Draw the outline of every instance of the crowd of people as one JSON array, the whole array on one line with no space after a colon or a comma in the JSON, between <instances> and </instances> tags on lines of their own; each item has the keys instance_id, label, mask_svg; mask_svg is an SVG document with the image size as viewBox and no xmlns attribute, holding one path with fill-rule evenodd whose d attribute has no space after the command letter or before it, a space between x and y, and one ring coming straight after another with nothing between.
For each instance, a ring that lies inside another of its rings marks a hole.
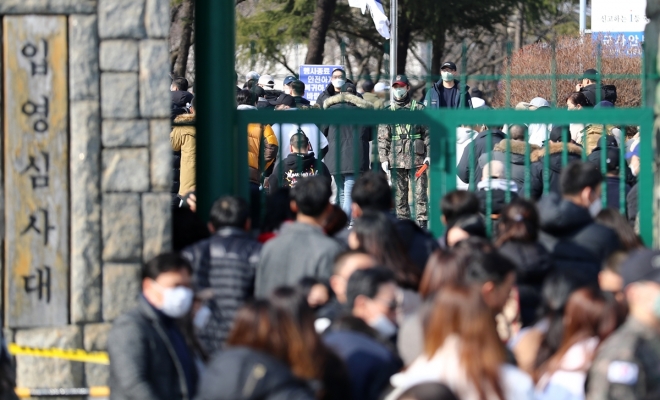
<instances>
[{"instance_id":1,"label":"crowd of people","mask_svg":"<svg viewBox=\"0 0 660 400\"><path fill-rule=\"evenodd\" d=\"M144 265L139 306L116 320L108 338L112 397L119 399L461 399L465 400L562 399L650 399L660 395L658 368L660 360L660 252L646 249L623 216L608 208L591 217L604 177L596 165L576 159L561 171L559 196L544 196L539 204L519 196L504 206L492 239L487 238L478 195L469 191L453 191L444 196L440 205L446 232L439 241L411 220L397 218L391 188L384 171L367 171L357 177L351 192L353 225L349 230L348 217L336 223L341 207L331 204L331 180L323 175L301 177L293 188L281 187L268 196L268 211L280 206L280 214L270 216L269 230L255 236L248 201L230 195L217 200L210 211L210 236L175 253L162 254Z\"/></svg>"},{"instance_id":2,"label":"crowd of people","mask_svg":"<svg viewBox=\"0 0 660 400\"><path fill-rule=\"evenodd\" d=\"M211 400L262 399L387 400L660 399L660 252L646 249L635 231L636 178L639 168L638 132L630 127L525 125L502 127L462 127L457 136L458 183L465 189L448 192L439 204L428 204L428 179L423 167L431 163L429 130L421 125L382 125L373 133L371 127L251 124L247 127L250 199L226 195L213 203L207 225L195 214L195 101L184 78L172 80L172 148L175 153L173 189L173 253L161 254L143 265L139 306L115 320L108 338L111 399L188 399ZM333 70L331 83L314 106L323 109L346 108L405 110L488 107L478 92L460 87L454 62L442 64L442 78L420 102L413 99L409 78L398 74L391 83L392 103L375 94L373 81L364 82L362 95L341 69ZM275 90L272 76L249 72L244 88L236 88L238 110L311 108L304 96L305 84L292 76L284 79L284 91ZM566 101L568 109L614 106L611 86L595 96L595 71L590 70ZM445 230L441 238L434 238L427 229L428 209L439 205ZM619 213L620 178L626 180L627 217ZM534 110L550 106L546 100L537 98L516 108ZM626 146L626 171L620 171L620 146ZM602 187L607 186L607 209L601 205ZM601 153L606 151L606 175L601 172Z\"/></svg>"}]
</instances>

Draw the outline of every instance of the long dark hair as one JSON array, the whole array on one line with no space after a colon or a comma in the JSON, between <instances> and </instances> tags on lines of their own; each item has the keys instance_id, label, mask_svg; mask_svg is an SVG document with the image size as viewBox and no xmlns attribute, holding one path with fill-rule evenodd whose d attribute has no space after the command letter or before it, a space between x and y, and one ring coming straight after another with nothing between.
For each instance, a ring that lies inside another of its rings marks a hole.
<instances>
[{"instance_id":1,"label":"long dark hair","mask_svg":"<svg viewBox=\"0 0 660 400\"><path fill-rule=\"evenodd\" d=\"M563 339L564 323L563 324L564 311L570 295L580 286L566 273L557 271L547 277L543 285L541 294L542 298L542 317L548 318L548 329L543 338L539 347L534 365L535 371L539 368L554 354L558 351Z\"/></svg>"},{"instance_id":2,"label":"long dark hair","mask_svg":"<svg viewBox=\"0 0 660 400\"><path fill-rule=\"evenodd\" d=\"M378 263L389 269L394 273L397 284L403 288L417 290L421 276L421 272L411 261L394 225L384 213L368 210L366 210L363 214L355 223L353 230L357 238L361 248L374 257Z\"/></svg>"},{"instance_id":3,"label":"long dark hair","mask_svg":"<svg viewBox=\"0 0 660 400\"><path fill-rule=\"evenodd\" d=\"M500 367L506 362L506 354L505 349L497 334L495 321L491 312L484 302L480 291L477 287L470 288L463 286L446 286L436 294L432 310L425 329L424 342L424 351L427 357L432 357L442 347L449 336L456 335L460 338L459 356L460 360L460 367L464 369L469 381L478 390L480 400L489 399L489 393L493 393L500 400L505 399L500 381Z\"/></svg>"},{"instance_id":4,"label":"long dark hair","mask_svg":"<svg viewBox=\"0 0 660 400\"><path fill-rule=\"evenodd\" d=\"M596 336L600 343L609 336L617 327L617 320L614 300L608 301L597 287L584 287L573 292L567 301L564 317L565 322L561 344L555 354L536 371L535 375L536 381L545 373L551 374L559 369L563 357L574 344ZM595 350L585 362L587 369L595 354Z\"/></svg>"},{"instance_id":5,"label":"long dark hair","mask_svg":"<svg viewBox=\"0 0 660 400\"><path fill-rule=\"evenodd\" d=\"M605 208L599 212L595 219L597 223L608 227L615 231L621 242L624 251L630 251L644 247L641 241L626 219L616 210L609 208Z\"/></svg>"},{"instance_id":6,"label":"long dark hair","mask_svg":"<svg viewBox=\"0 0 660 400\"><path fill-rule=\"evenodd\" d=\"M498 237L496 243L498 247L509 241L513 241L529 243L537 242L540 223L539 222L539 216L535 204L530 201L524 199L518 198L506 206L501 212L498 227Z\"/></svg>"},{"instance_id":7,"label":"long dark hair","mask_svg":"<svg viewBox=\"0 0 660 400\"><path fill-rule=\"evenodd\" d=\"M266 300L257 300L243 306L238 312L235 319L233 328L227 340L228 346L242 346L263 352L276 358L288 365L296 376L305 379L313 379L318 376L317 365L304 343L301 331L289 313L272 305Z\"/></svg>"}]
</instances>

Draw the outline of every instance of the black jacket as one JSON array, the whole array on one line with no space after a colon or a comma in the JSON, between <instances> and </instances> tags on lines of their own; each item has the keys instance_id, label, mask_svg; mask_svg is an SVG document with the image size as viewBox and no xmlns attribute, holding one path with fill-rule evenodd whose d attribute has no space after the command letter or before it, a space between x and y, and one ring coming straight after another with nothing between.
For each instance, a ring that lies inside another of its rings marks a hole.
<instances>
[{"instance_id":1,"label":"black jacket","mask_svg":"<svg viewBox=\"0 0 660 400\"><path fill-rule=\"evenodd\" d=\"M443 81L441 80L435 83L434 83L431 89L423 101L425 106L433 109L440 108L441 101L440 100L444 95L444 90ZM460 102L461 92L459 88L455 93L452 100L450 108L456 109L461 108ZM470 86L465 85L464 91L465 91L464 103L462 107L467 108L472 108L471 97L469 93ZM460 81L455 80L455 87L460 88Z\"/></svg>"},{"instance_id":2,"label":"black jacket","mask_svg":"<svg viewBox=\"0 0 660 400\"><path fill-rule=\"evenodd\" d=\"M476 190L475 194L479 200L480 204L480 212L485 216L487 216L487 200L488 192L491 192L491 209L490 215L500 215L505 206L510 203L506 201L506 190L500 189L493 189L491 190L481 189L477 191ZM510 202L516 199L518 198L518 193L510 190Z\"/></svg>"},{"instance_id":3,"label":"black jacket","mask_svg":"<svg viewBox=\"0 0 660 400\"><path fill-rule=\"evenodd\" d=\"M579 283L595 283L602 264L612 253L620 249L621 245L616 232L609 228L595 222L591 216L588 209L578 206L571 202L560 198L559 194L551 193L540 200L538 204L541 228L541 234L540 241L553 256L556 268L572 275Z\"/></svg>"},{"instance_id":4,"label":"black jacket","mask_svg":"<svg viewBox=\"0 0 660 400\"><path fill-rule=\"evenodd\" d=\"M391 213L386 213L393 221L398 234L405 248L407 249L410 260L422 271L423 271L430 256L435 250L439 248L439 244L430 233L422 228L413 221L406 219L397 219L395 215Z\"/></svg>"},{"instance_id":5,"label":"black jacket","mask_svg":"<svg viewBox=\"0 0 660 400\"><path fill-rule=\"evenodd\" d=\"M546 147L535 150L530 157L532 162L531 169L531 197L536 200L543 196L544 189L543 170L545 165L544 160L546 153ZM562 161L563 143L557 142L550 142L549 179L549 192L559 194L560 192L560 176L563 168ZM572 143L567 143L568 162L581 159L582 149L581 147Z\"/></svg>"},{"instance_id":6,"label":"black jacket","mask_svg":"<svg viewBox=\"0 0 660 400\"><path fill-rule=\"evenodd\" d=\"M295 186L297 180L309 176L322 175L330 178L330 173L326 165L315 158L313 154L290 153L284 160L275 164L272 174L268 179L270 193L274 193L279 187L286 187L290 188Z\"/></svg>"},{"instance_id":7,"label":"black jacket","mask_svg":"<svg viewBox=\"0 0 660 400\"><path fill-rule=\"evenodd\" d=\"M315 400L314 394L305 382L294 376L288 366L267 354L246 347L234 347L218 353L214 356L201 379L197 400Z\"/></svg>"},{"instance_id":8,"label":"black jacket","mask_svg":"<svg viewBox=\"0 0 660 400\"><path fill-rule=\"evenodd\" d=\"M541 289L545 279L553 269L553 262L551 257L547 250L539 243L529 243L512 241L508 241L499 248L499 253L514 263L516 267L516 278L519 295L519 300L521 311L522 327L530 326L536 322L536 312L541 303Z\"/></svg>"},{"instance_id":9,"label":"black jacket","mask_svg":"<svg viewBox=\"0 0 660 400\"><path fill-rule=\"evenodd\" d=\"M168 332L171 328L166 321L166 317L159 315L142 295L137 307L116 319L108 336L108 350L110 361L110 374L109 383L111 400L137 399L150 400L186 400L192 398L191 391L186 382L186 372L193 375L193 381L197 380L197 371L194 362L188 366L183 365L177 354L177 344L173 342ZM193 353L188 348L188 352L192 358Z\"/></svg>"},{"instance_id":10,"label":"black jacket","mask_svg":"<svg viewBox=\"0 0 660 400\"><path fill-rule=\"evenodd\" d=\"M524 193L525 171L525 142L518 140L510 140L510 176L512 180L516 182L518 189L518 193ZM507 140L500 140L494 147L491 157L491 161L494 160L502 162L506 166L507 159L506 155L507 147ZM478 171L482 171L488 162L488 153L483 153L478 160ZM529 156L531 160L531 153L539 148L537 145L529 144ZM531 161L530 162L530 177L531 175Z\"/></svg>"},{"instance_id":11,"label":"black jacket","mask_svg":"<svg viewBox=\"0 0 660 400\"><path fill-rule=\"evenodd\" d=\"M265 96L263 99L259 99L257 103L257 109L273 109L276 107L269 103L270 100L274 100L278 98L283 92L279 90L266 89L265 92Z\"/></svg>"},{"instance_id":12,"label":"black jacket","mask_svg":"<svg viewBox=\"0 0 660 400\"><path fill-rule=\"evenodd\" d=\"M339 93L335 89L331 82L329 83L325 90L321 93L317 99L315 104L319 106L321 109L325 109L324 103L329 98L334 96ZM345 84L355 85L351 80L347 79ZM357 97L362 98L361 94L356 94Z\"/></svg>"},{"instance_id":13,"label":"black jacket","mask_svg":"<svg viewBox=\"0 0 660 400\"><path fill-rule=\"evenodd\" d=\"M492 134L491 143L493 147L503 140L507 136L502 132L498 130L494 131L487 130L480 133L474 140L474 163L470 164L470 154L473 144L469 143L466 147L457 167L457 173L459 178L466 183L470 183L470 170L475 169L475 184L480 181L482 176L482 169L478 167L481 156L486 153L493 150L488 148L488 135Z\"/></svg>"},{"instance_id":14,"label":"black jacket","mask_svg":"<svg viewBox=\"0 0 660 400\"><path fill-rule=\"evenodd\" d=\"M372 128L369 126L339 125L333 125L324 128L324 133L327 137L329 145L329 149L324 159L328 169L332 175L341 174L353 174L368 169L369 159L369 143L372 139ZM373 105L369 102L357 96L347 93L341 93L331 97L324 102L323 109L331 109L352 108L373 109ZM356 140L354 137L356 132L359 136ZM339 155L339 163L336 162Z\"/></svg>"},{"instance_id":15,"label":"black jacket","mask_svg":"<svg viewBox=\"0 0 660 400\"><path fill-rule=\"evenodd\" d=\"M198 337L204 349L210 354L222 347L231 329L236 312L245 302L253 297L255 273L260 257L262 244L253 239L248 233L240 229L231 227L225 227L220 229L211 237L182 250L182 255L191 262L193 269L193 282L197 290L212 288L215 296L206 304L210 309L212 314L206 326L198 331Z\"/></svg>"},{"instance_id":16,"label":"black jacket","mask_svg":"<svg viewBox=\"0 0 660 400\"><path fill-rule=\"evenodd\" d=\"M638 208L639 194L639 189L638 184L635 184L628 193L626 205L627 205L627 214L629 223L634 227L636 223L639 207Z\"/></svg>"},{"instance_id":17,"label":"black jacket","mask_svg":"<svg viewBox=\"0 0 660 400\"><path fill-rule=\"evenodd\" d=\"M592 107L596 105L597 103L596 94L597 88L595 83L594 83L581 88L580 92L584 94L590 104L588 104ZM601 92L600 101L604 101L605 99L605 92L601 87Z\"/></svg>"}]
</instances>

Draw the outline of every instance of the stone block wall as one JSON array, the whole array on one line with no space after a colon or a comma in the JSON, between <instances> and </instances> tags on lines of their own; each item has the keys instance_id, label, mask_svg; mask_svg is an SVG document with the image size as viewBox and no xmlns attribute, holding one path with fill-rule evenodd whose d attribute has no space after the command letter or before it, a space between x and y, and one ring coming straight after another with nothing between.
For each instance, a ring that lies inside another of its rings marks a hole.
<instances>
[{"instance_id":1,"label":"stone block wall","mask_svg":"<svg viewBox=\"0 0 660 400\"><path fill-rule=\"evenodd\" d=\"M5 327L7 338L25 346L71 348L99 351L106 350L107 334L114 318L134 306L140 290L140 266L143 261L171 247L170 193L171 161L169 107L169 0L0 0L0 17L32 14L66 16L68 26L69 147L70 245L70 286L69 325L38 328ZM107 384L108 366L20 356L17 360L19 387L81 387ZM4 193L1 198L0 238L4 239ZM6 274L4 261L0 265L3 278Z\"/></svg>"}]
</instances>

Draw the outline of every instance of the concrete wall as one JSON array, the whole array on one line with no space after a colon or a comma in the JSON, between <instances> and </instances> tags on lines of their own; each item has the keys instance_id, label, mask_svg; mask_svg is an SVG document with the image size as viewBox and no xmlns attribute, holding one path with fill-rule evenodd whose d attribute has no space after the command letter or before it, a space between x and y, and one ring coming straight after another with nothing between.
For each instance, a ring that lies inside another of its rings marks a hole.
<instances>
[{"instance_id":1,"label":"concrete wall","mask_svg":"<svg viewBox=\"0 0 660 400\"><path fill-rule=\"evenodd\" d=\"M8 340L23 345L38 347L80 348L91 351L105 350L107 333L113 319L134 305L139 292L139 270L141 262L170 247L171 237L170 198L171 151L169 141L169 56L168 52L169 0L1 0L0 17L32 14L62 16L67 19L68 41L68 87L69 188L60 188L69 192L69 305L67 325L32 328L4 325ZM107 383L108 367L99 365L75 363L61 360L18 356L18 386L37 387L65 387L103 385ZM12 276L3 258L2 279ZM4 210L6 193L2 193L0 207ZM6 298L3 307L5 311L12 298Z\"/></svg>"}]
</instances>

